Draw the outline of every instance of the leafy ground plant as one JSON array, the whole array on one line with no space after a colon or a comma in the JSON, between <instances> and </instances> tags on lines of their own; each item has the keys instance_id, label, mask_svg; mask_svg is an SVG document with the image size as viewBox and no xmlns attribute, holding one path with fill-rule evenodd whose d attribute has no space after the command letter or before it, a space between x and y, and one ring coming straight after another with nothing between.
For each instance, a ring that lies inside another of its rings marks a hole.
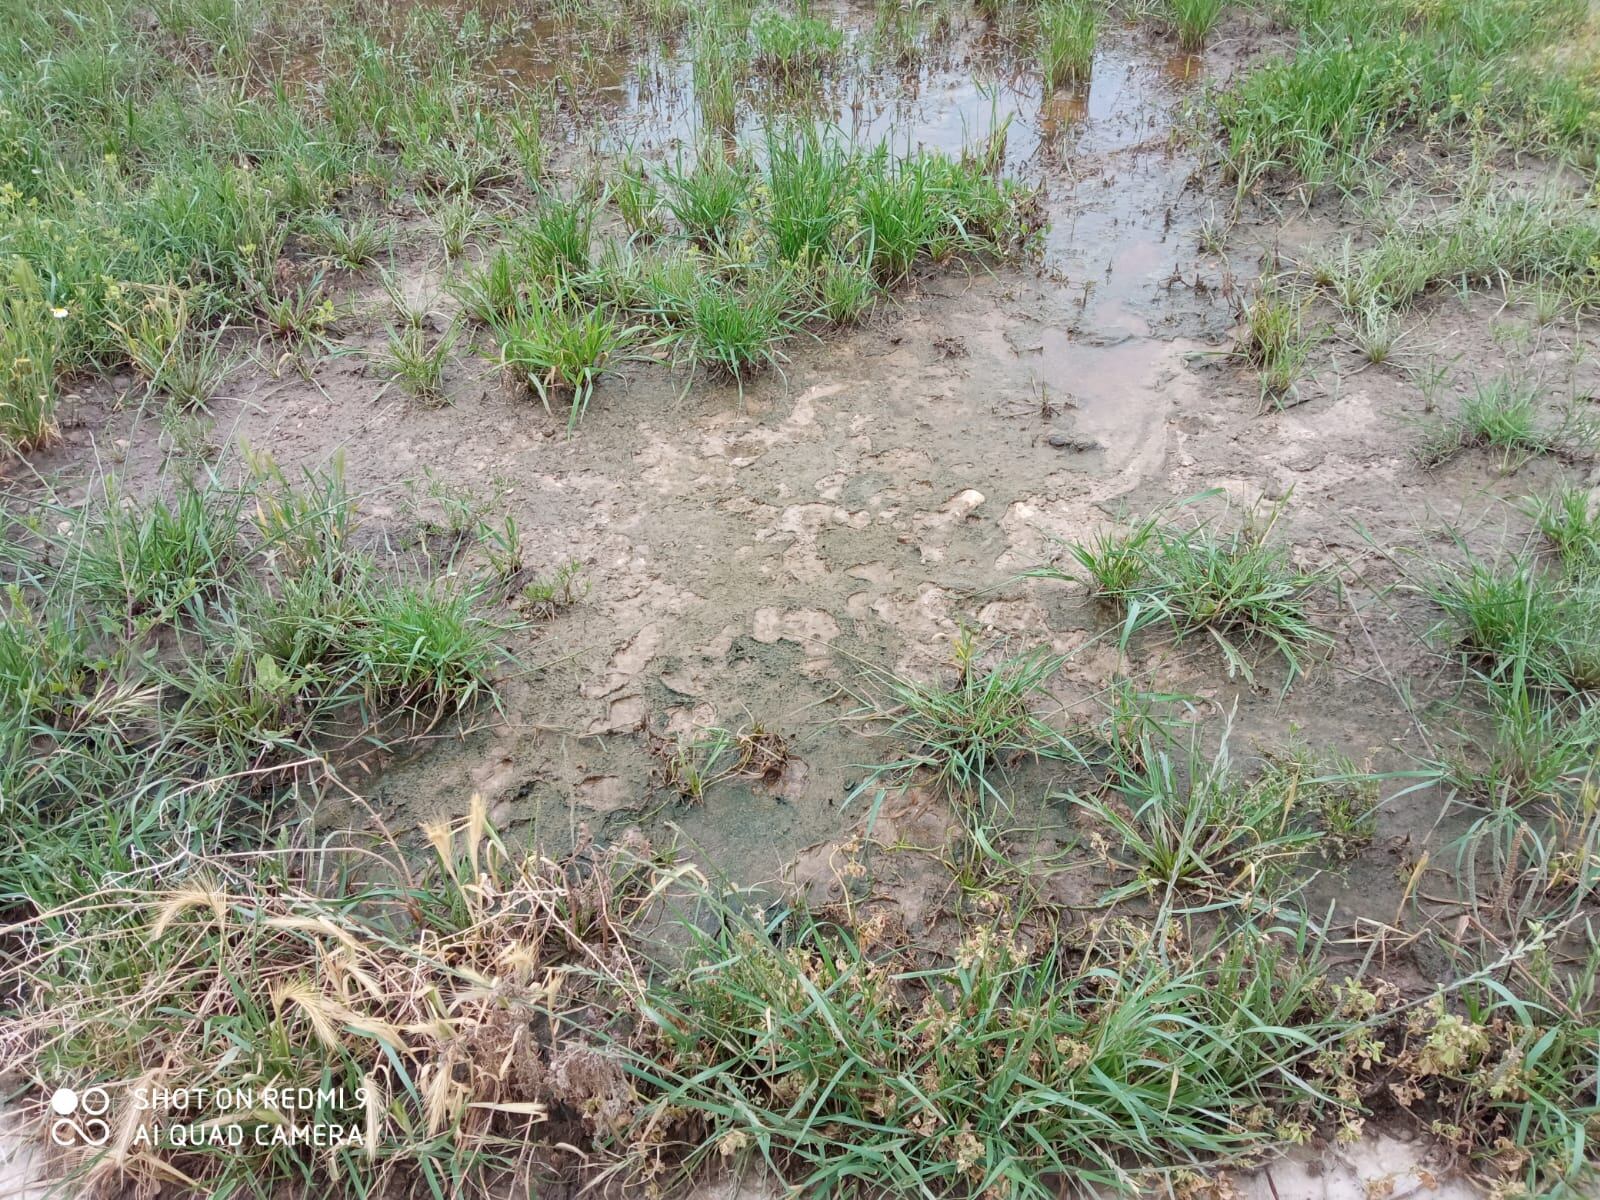
<instances>
[{"instance_id":1,"label":"leafy ground plant","mask_svg":"<svg viewBox=\"0 0 1600 1200\"><path fill-rule=\"evenodd\" d=\"M1305 669L1304 655L1331 647L1332 637L1316 625L1311 615L1311 599L1324 577L1294 567L1289 549L1272 538L1284 507L1277 505L1264 522L1248 521L1231 533L1219 533L1210 522L1185 529L1163 521L1161 513L1144 519L1126 533L1101 535L1092 542L1072 544L1070 551L1095 595L1115 605L1124 615L1121 641L1124 648L1133 634L1158 623L1169 627L1178 638L1204 630L1222 650L1230 671L1253 681L1253 671L1242 644L1253 639L1267 643L1288 666L1287 686ZM1070 578L1058 568L1048 567L1031 572L1037 578Z\"/></svg>"}]
</instances>

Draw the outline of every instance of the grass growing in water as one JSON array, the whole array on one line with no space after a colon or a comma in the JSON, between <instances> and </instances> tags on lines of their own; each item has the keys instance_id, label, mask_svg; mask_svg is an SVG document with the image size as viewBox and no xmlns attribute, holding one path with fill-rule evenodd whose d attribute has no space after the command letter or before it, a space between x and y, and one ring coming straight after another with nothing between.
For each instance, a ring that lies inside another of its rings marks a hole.
<instances>
[{"instance_id":1,"label":"grass growing in water","mask_svg":"<svg viewBox=\"0 0 1600 1200\"><path fill-rule=\"evenodd\" d=\"M1210 34L1222 15L1226 0L1166 0L1168 20L1178 37L1181 49L1192 53L1203 49Z\"/></svg>"},{"instance_id":2,"label":"grass growing in water","mask_svg":"<svg viewBox=\"0 0 1600 1200\"><path fill-rule=\"evenodd\" d=\"M1087 80L1091 72L1099 14L1093 0L1052 0L1040 9L1038 18L1040 71L1047 85L1056 88Z\"/></svg>"}]
</instances>

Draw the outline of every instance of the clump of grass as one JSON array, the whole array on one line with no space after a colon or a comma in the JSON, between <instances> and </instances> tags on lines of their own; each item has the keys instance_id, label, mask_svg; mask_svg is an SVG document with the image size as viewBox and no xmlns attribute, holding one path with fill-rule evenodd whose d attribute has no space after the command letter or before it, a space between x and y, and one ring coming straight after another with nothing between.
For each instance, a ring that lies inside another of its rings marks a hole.
<instances>
[{"instance_id":1,"label":"clump of grass","mask_svg":"<svg viewBox=\"0 0 1600 1200\"><path fill-rule=\"evenodd\" d=\"M1457 203L1421 218L1393 222L1370 247L1355 253L1347 248L1341 259L1323 268L1324 278L1344 306L1360 311L1402 308L1437 286L1454 285L1464 289L1475 284L1524 279L1537 282L1543 291L1582 306L1592 305L1600 294L1596 264L1600 259L1600 224L1593 212L1556 194L1512 189L1476 190Z\"/></svg>"},{"instance_id":2,"label":"clump of grass","mask_svg":"<svg viewBox=\"0 0 1600 1200\"><path fill-rule=\"evenodd\" d=\"M794 335L799 323L792 309L798 290L793 275L785 270L752 278L741 288L715 276L700 276L687 296L657 296L657 310L672 326L667 338L680 357L739 382L763 368L776 367L782 360L781 345Z\"/></svg>"},{"instance_id":3,"label":"clump of grass","mask_svg":"<svg viewBox=\"0 0 1600 1200\"><path fill-rule=\"evenodd\" d=\"M730 162L720 154L709 149L702 152L695 166L686 172L681 165L665 174L666 204L685 235L694 242L707 248L731 245L743 213L751 182L748 172L738 160Z\"/></svg>"},{"instance_id":4,"label":"clump of grass","mask_svg":"<svg viewBox=\"0 0 1600 1200\"><path fill-rule=\"evenodd\" d=\"M696 37L692 62L692 80L697 108L706 129L730 133L736 126L739 97L739 86L744 70L742 48L731 45L723 36L702 30Z\"/></svg>"},{"instance_id":5,"label":"clump of grass","mask_svg":"<svg viewBox=\"0 0 1600 1200\"><path fill-rule=\"evenodd\" d=\"M329 293L323 276L319 273L306 281L288 281L280 288L271 291L261 290L256 297L261 320L270 337L296 348L308 345L328 347L329 335L339 317L339 313Z\"/></svg>"},{"instance_id":6,"label":"clump of grass","mask_svg":"<svg viewBox=\"0 0 1600 1200\"><path fill-rule=\"evenodd\" d=\"M1136 632L1156 624L1168 625L1179 639L1200 630L1212 637L1225 655L1229 672L1253 681L1253 672L1240 640L1263 640L1283 659L1289 671L1286 686L1304 671L1303 653L1327 649L1333 641L1311 618L1311 597L1323 580L1321 573L1305 573L1293 565L1288 547L1274 541L1273 532L1284 509L1279 504L1264 523L1250 521L1231 533L1220 533L1209 523L1186 529L1164 522L1159 514L1144 519L1124 534L1104 534L1090 542L1073 544L1069 550L1097 596L1117 606L1125 614L1122 645ZM1066 578L1058 568L1042 568L1032 573L1037 577Z\"/></svg>"},{"instance_id":7,"label":"clump of grass","mask_svg":"<svg viewBox=\"0 0 1600 1200\"><path fill-rule=\"evenodd\" d=\"M1460 406L1459 412L1431 434L1419 453L1426 466L1440 465L1469 447L1498 451L1503 471L1515 471L1532 458L1544 455L1584 456L1592 451L1600 431L1575 409L1569 409L1562 421L1548 426L1541 415L1537 385L1503 376L1476 385Z\"/></svg>"},{"instance_id":8,"label":"clump of grass","mask_svg":"<svg viewBox=\"0 0 1600 1200\"><path fill-rule=\"evenodd\" d=\"M617 168L610 185L609 195L628 229L637 234L652 236L660 232L661 224L658 214L661 204L661 193L641 163L630 154Z\"/></svg>"},{"instance_id":9,"label":"clump of grass","mask_svg":"<svg viewBox=\"0 0 1600 1200\"><path fill-rule=\"evenodd\" d=\"M459 329L452 325L442 336L431 337L422 325L406 324L398 327L390 326L387 332L387 345L376 365L388 383L397 384L414 397L429 402L438 402L444 395L444 377L459 337Z\"/></svg>"},{"instance_id":10,"label":"clump of grass","mask_svg":"<svg viewBox=\"0 0 1600 1200\"><path fill-rule=\"evenodd\" d=\"M123 614L128 620L165 621L190 602L221 594L236 569L240 522L239 497L218 489L182 488L173 503L159 498L143 504L124 502L113 480L105 480L101 502L86 520L75 552L76 582L86 596Z\"/></svg>"},{"instance_id":11,"label":"clump of grass","mask_svg":"<svg viewBox=\"0 0 1600 1200\"><path fill-rule=\"evenodd\" d=\"M1389 361L1401 336L1399 318L1391 311L1369 300L1360 307L1347 327L1348 335L1366 361L1375 366Z\"/></svg>"},{"instance_id":12,"label":"clump of grass","mask_svg":"<svg viewBox=\"0 0 1600 1200\"><path fill-rule=\"evenodd\" d=\"M216 395L236 365L236 358L222 350L223 331L210 334L194 334L180 340L157 378L152 381L154 388L165 395L181 409L205 408Z\"/></svg>"},{"instance_id":13,"label":"clump of grass","mask_svg":"<svg viewBox=\"0 0 1600 1200\"><path fill-rule=\"evenodd\" d=\"M1573 695L1600 687L1600 576L1588 565L1558 572L1546 572L1525 553L1496 566L1469 555L1461 566L1441 570L1437 577L1422 584L1425 593L1439 605L1464 647L1482 663L1484 676L1491 681L1532 685Z\"/></svg>"},{"instance_id":14,"label":"clump of grass","mask_svg":"<svg viewBox=\"0 0 1600 1200\"><path fill-rule=\"evenodd\" d=\"M268 460L256 459L246 480L231 489L210 481L180 484L171 495L126 499L109 480L86 505L44 510L31 531L9 522L0 543L14 615L37 612L55 652L41 655L36 681L13 684L29 703L0 709L0 781L13 831L37 841L38 852L0 866L0 889L47 906L74 895L77 879L130 870L159 844L201 851L237 830L244 836L276 812L279 787L314 786L357 755L404 742L461 706L489 695L496 629L468 611L465 587L446 596L424 586L425 578L362 548L355 508L337 467L292 486ZM160 805L140 805L151 794L166 797Z\"/></svg>"},{"instance_id":15,"label":"clump of grass","mask_svg":"<svg viewBox=\"0 0 1600 1200\"><path fill-rule=\"evenodd\" d=\"M56 435L56 376L61 331L60 322L68 315L65 309L53 308L47 301L35 271L19 257L8 265L4 298L0 300L0 442L21 451L45 445Z\"/></svg>"},{"instance_id":16,"label":"clump of grass","mask_svg":"<svg viewBox=\"0 0 1600 1200\"><path fill-rule=\"evenodd\" d=\"M1371 844L1377 832L1377 812L1380 803L1378 778L1359 768L1347 757L1335 754L1315 755L1300 747L1286 752L1267 754L1259 783L1286 794L1286 804L1299 810L1321 835L1317 846L1327 857L1339 862L1351 861Z\"/></svg>"},{"instance_id":17,"label":"clump of grass","mask_svg":"<svg viewBox=\"0 0 1600 1200\"><path fill-rule=\"evenodd\" d=\"M766 181L767 203L762 219L778 258L789 263L806 264L831 258L835 233L848 216L850 199L856 185L855 156L835 140L812 131L798 132L769 131L766 141Z\"/></svg>"},{"instance_id":18,"label":"clump of grass","mask_svg":"<svg viewBox=\"0 0 1600 1200\"><path fill-rule=\"evenodd\" d=\"M1580 7L1569 3L1508 5L1489 0L1418 8L1384 4L1320 4L1296 17L1307 28L1293 54L1247 71L1236 85L1217 95L1216 111L1225 136L1222 160L1243 190L1258 185L1272 170L1285 172L1312 188L1328 181L1353 183L1399 134L1409 131L1486 130L1558 147L1586 150L1597 136L1593 122L1575 118L1591 91L1570 69L1547 69L1548 59L1528 51L1567 35L1582 19ZM1198 9L1218 8L1217 0L1194 0Z\"/></svg>"},{"instance_id":19,"label":"clump of grass","mask_svg":"<svg viewBox=\"0 0 1600 1200\"><path fill-rule=\"evenodd\" d=\"M905 278L920 255L944 253L946 257L954 251L954 242L928 171L915 161L890 164L879 162L866 176L857 198L857 217L864 242L863 256L881 283L892 284Z\"/></svg>"},{"instance_id":20,"label":"clump of grass","mask_svg":"<svg viewBox=\"0 0 1600 1200\"><path fill-rule=\"evenodd\" d=\"M370 213L351 219L342 219L333 213L317 214L303 224L304 235L314 249L325 255L335 264L355 271L371 264L394 247L394 228Z\"/></svg>"},{"instance_id":21,"label":"clump of grass","mask_svg":"<svg viewBox=\"0 0 1600 1200\"><path fill-rule=\"evenodd\" d=\"M1074 797L1076 803L1115 837L1107 851L1115 867L1136 877L1106 894L1107 904L1143 893L1158 895L1170 889L1188 889L1225 902L1251 902L1263 896L1278 901L1298 884L1296 867L1317 850L1322 834L1295 774L1270 768L1249 781L1237 777L1228 754L1226 732L1218 751L1208 758L1199 745L1199 733L1193 734L1181 769L1166 745L1147 736L1137 754L1138 770L1118 773L1116 801L1096 795Z\"/></svg>"},{"instance_id":22,"label":"clump of grass","mask_svg":"<svg viewBox=\"0 0 1600 1200\"><path fill-rule=\"evenodd\" d=\"M473 596L469 591L403 586L385 590L364 611L348 633L342 647L372 703L441 712L470 706L485 688L500 655L484 634L484 626L473 610Z\"/></svg>"},{"instance_id":23,"label":"clump of grass","mask_svg":"<svg viewBox=\"0 0 1600 1200\"><path fill-rule=\"evenodd\" d=\"M1236 352L1258 371L1263 396L1280 400L1291 391L1303 372L1312 343L1305 326L1306 301L1275 285L1264 284L1243 312L1243 324Z\"/></svg>"},{"instance_id":24,"label":"clump of grass","mask_svg":"<svg viewBox=\"0 0 1600 1200\"><path fill-rule=\"evenodd\" d=\"M453 195L432 209L432 221L436 235L447 259L453 260L461 258L475 241L488 227L489 223L481 206L470 194Z\"/></svg>"},{"instance_id":25,"label":"clump of grass","mask_svg":"<svg viewBox=\"0 0 1600 1200\"><path fill-rule=\"evenodd\" d=\"M518 264L535 279L558 288L568 288L590 270L592 233L598 210L580 195L565 200L552 198L543 203L532 219L515 230L513 235L514 257Z\"/></svg>"},{"instance_id":26,"label":"clump of grass","mask_svg":"<svg viewBox=\"0 0 1600 1200\"><path fill-rule=\"evenodd\" d=\"M1563 565L1570 569L1583 569L1591 566L1600 567L1600 507L1593 492L1587 489L1569 486L1530 501L1525 510L1534 519L1537 530L1554 550Z\"/></svg>"},{"instance_id":27,"label":"clump of grass","mask_svg":"<svg viewBox=\"0 0 1600 1200\"><path fill-rule=\"evenodd\" d=\"M819 266L812 276L811 285L818 313L832 324L839 326L853 325L863 320L871 310L882 292L871 272L864 265L848 260L828 259Z\"/></svg>"},{"instance_id":28,"label":"clump of grass","mask_svg":"<svg viewBox=\"0 0 1600 1200\"><path fill-rule=\"evenodd\" d=\"M1098 19L1095 0L1051 0L1040 9L1038 17L1039 54L1042 78L1049 87L1057 88L1088 79L1092 66Z\"/></svg>"},{"instance_id":29,"label":"clump of grass","mask_svg":"<svg viewBox=\"0 0 1600 1200\"><path fill-rule=\"evenodd\" d=\"M509 250L501 246L488 255L479 266L467 269L450 282L449 289L472 319L485 326L496 327L512 318L525 301L526 293L524 277Z\"/></svg>"},{"instance_id":30,"label":"clump of grass","mask_svg":"<svg viewBox=\"0 0 1600 1200\"><path fill-rule=\"evenodd\" d=\"M576 426L586 410L598 382L633 349L643 331L638 325L628 325L598 306L585 306L570 299L535 300L522 305L497 327L502 365L537 394L548 411L553 397L567 405L569 430Z\"/></svg>"},{"instance_id":31,"label":"clump of grass","mask_svg":"<svg viewBox=\"0 0 1600 1200\"><path fill-rule=\"evenodd\" d=\"M749 33L752 45L752 63L759 69L787 79L819 72L839 59L844 50L844 32L827 20L807 15L791 16L774 9L766 9L756 14L750 24Z\"/></svg>"},{"instance_id":32,"label":"clump of grass","mask_svg":"<svg viewBox=\"0 0 1600 1200\"><path fill-rule=\"evenodd\" d=\"M956 641L952 681L922 681L874 672L874 687L853 715L872 724L874 730L904 748L899 757L875 767L863 789L876 779L926 773L952 796L988 809L1007 804L995 781L1012 761L1026 758L1082 762L1081 756L1063 732L1037 713L1049 682L1065 659L1040 649L982 664L983 648L966 632Z\"/></svg>"},{"instance_id":33,"label":"clump of grass","mask_svg":"<svg viewBox=\"0 0 1600 1200\"><path fill-rule=\"evenodd\" d=\"M1178 37L1181 48L1191 53L1201 50L1218 21L1225 6L1225 0L1166 0L1168 20Z\"/></svg>"}]
</instances>

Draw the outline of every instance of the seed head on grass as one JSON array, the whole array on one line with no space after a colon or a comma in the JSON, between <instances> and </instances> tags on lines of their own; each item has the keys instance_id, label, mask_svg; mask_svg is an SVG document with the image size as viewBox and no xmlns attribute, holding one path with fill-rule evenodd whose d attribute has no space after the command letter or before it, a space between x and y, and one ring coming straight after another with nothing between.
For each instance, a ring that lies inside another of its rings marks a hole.
<instances>
[{"instance_id":1,"label":"seed head on grass","mask_svg":"<svg viewBox=\"0 0 1600 1200\"><path fill-rule=\"evenodd\" d=\"M13 260L5 277L5 295L0 300L0 442L24 451L44 445L54 437L57 394L55 374L62 333L61 324L68 315L67 310L52 308L32 267L20 258Z\"/></svg>"}]
</instances>

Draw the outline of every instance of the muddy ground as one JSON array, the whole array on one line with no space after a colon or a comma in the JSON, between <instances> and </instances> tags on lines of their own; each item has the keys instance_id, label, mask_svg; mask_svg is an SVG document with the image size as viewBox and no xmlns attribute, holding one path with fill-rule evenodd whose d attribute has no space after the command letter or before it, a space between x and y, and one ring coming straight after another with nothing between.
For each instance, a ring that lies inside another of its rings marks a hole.
<instances>
[{"instance_id":1,"label":"muddy ground","mask_svg":"<svg viewBox=\"0 0 1600 1200\"><path fill-rule=\"evenodd\" d=\"M1597 383L1578 331L1560 321L1540 328L1512 296L1441 297L1415 314L1391 363L1372 367L1336 340L1325 343L1288 406L1263 405L1256 377L1231 356L1240 304L1265 266L1286 265L1347 233L1332 204L1250 199L1221 254L1201 250L1202 230L1232 203L1190 113L1194 100L1272 40L1256 18L1235 16L1196 58L1151 28L1106 29L1087 90L1041 100L1036 79L994 68L968 42L901 75L875 76L834 97L834 118L847 130L892 134L900 144L957 150L1008 117L1007 169L1041 184L1050 226L1037 255L1019 264L923 274L856 331L790 343L784 367L734 387L641 362L604 384L575 433L477 357L455 365L446 406L427 407L386 386L361 354L340 353L275 373L266 350L213 407L212 445L249 442L291 470L342 455L370 518L404 544L441 509L415 486L425 472L516 517L534 568L581 560L587 587L578 603L510 634L502 711L369 778L363 792L393 828L462 809L480 791L500 823L558 847L587 830L602 840L640 823L659 841L675 830L698 857L747 884L799 871L826 886L832 850L865 819L870 798L845 801L884 754L849 716L872 668L929 678L945 668L960 630L1015 651L1043 644L1074 653L1055 685L1060 704L1086 718L1116 672L1196 700L1199 719L1233 718L1236 756L1297 741L1394 773L1453 753L1457 675L1425 636L1435 616L1401 586L1406 562L1441 553L1451 524L1488 548L1519 528L1501 501L1543 490L1562 466L1536 462L1511 475L1476 453L1427 471L1414 458L1429 402L1404 370L1434 359L1449 367L1442 402L1516 358L1560 395L1590 395ZM1197 509L1231 522L1261 503L1286 502L1279 528L1303 564L1337 569L1318 618L1337 638L1332 652L1285 694L1280 666L1264 663L1253 682L1231 678L1210 642L1143 636L1121 657L1107 615L1070 584L1021 575L1123 517L1214 489L1224 494ZM1311 889L1356 939L1387 929L1400 947L1418 922L1399 910L1401 887L1425 847L1440 845L1441 795L1392 783L1373 850ZM569 100L564 168L577 171L594 146L631 144L656 161L669 161L693 126L683 70L654 59L650 70L591 76ZM79 397L61 444L33 464L76 499L96 464L150 489L172 468L172 444L111 385ZM687 806L662 784L661 742L696 728L752 722L780 731L793 757L765 782L728 780ZM375 353L382 343L381 290L365 275L352 277L341 346ZM401 261L408 290L450 313L444 266L420 232ZM554 51L536 38L501 62L507 75L548 73ZM330 802L319 818L330 825L365 824L363 809ZM1081 899L1105 884L1087 849L1079 847ZM1049 836L1071 851L1078 837L1064 802ZM884 806L903 825L926 797L914 792Z\"/></svg>"}]
</instances>

